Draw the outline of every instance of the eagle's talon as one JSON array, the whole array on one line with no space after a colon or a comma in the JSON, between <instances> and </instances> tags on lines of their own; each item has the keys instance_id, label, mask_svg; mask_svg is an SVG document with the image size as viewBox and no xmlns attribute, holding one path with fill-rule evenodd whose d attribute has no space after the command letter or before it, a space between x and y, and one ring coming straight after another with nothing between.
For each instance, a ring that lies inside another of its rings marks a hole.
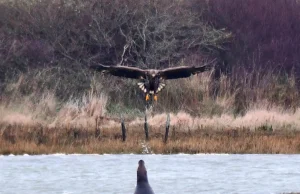
<instances>
[{"instance_id":1,"label":"eagle's talon","mask_svg":"<svg viewBox=\"0 0 300 194\"><path fill-rule=\"evenodd\" d=\"M145 99L147 101L149 101L150 97L149 93L148 95L147 93Z\"/></svg>"},{"instance_id":2,"label":"eagle's talon","mask_svg":"<svg viewBox=\"0 0 300 194\"><path fill-rule=\"evenodd\" d=\"M154 95L154 101L157 101L158 99L157 95Z\"/></svg>"}]
</instances>

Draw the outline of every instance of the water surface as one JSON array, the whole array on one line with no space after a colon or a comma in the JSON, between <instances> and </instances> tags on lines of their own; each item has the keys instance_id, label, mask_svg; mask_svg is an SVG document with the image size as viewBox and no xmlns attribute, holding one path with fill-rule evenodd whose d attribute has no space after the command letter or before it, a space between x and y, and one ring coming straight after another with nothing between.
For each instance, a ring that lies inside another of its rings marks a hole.
<instances>
[{"instance_id":1,"label":"water surface","mask_svg":"<svg viewBox=\"0 0 300 194\"><path fill-rule=\"evenodd\" d=\"M24 156L0 156L0 193L3 194L55 194L133 194L136 183L136 172L138 160L142 159L145 161L148 172L149 181L156 194L184 194L205 193L209 194L218 193L240 193L259 194L291 192L300 192L300 155L243 155L209 154L187 155L184 154L172 155L74 155L54 154L56 155Z\"/></svg>"}]
</instances>

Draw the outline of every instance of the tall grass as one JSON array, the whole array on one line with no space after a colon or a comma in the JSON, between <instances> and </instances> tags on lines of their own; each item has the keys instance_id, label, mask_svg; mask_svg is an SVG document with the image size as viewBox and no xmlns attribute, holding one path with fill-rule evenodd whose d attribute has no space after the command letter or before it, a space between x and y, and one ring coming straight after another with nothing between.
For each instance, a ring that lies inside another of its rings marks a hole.
<instances>
[{"instance_id":1,"label":"tall grass","mask_svg":"<svg viewBox=\"0 0 300 194\"><path fill-rule=\"evenodd\" d=\"M300 115L298 91L295 86L293 77L282 78L273 74L261 76L259 81L254 75L243 79L239 85L235 85L231 78L223 75L220 82L218 96L210 97L211 85L211 72L189 78L167 83L167 87L159 95L158 103L154 105L152 114L148 118L150 133L150 141L146 144L143 139L144 111L142 92L138 90L135 82L131 80L121 80L117 78L91 75L87 76L89 80L89 87L68 97L63 94L55 95L60 88L59 84L46 84L49 80L47 76L54 77L46 74L40 80L40 74L24 74L8 84L1 96L0 107L0 154L7 154L11 153L20 154L24 153L35 154L61 152L72 153L178 153L182 152L191 153L207 152L230 153L299 153L299 141ZM171 125L169 143L163 144L163 137L167 113L170 113ZM121 141L120 122L120 117L124 117L127 130L127 139L125 143ZM42 86L47 85L51 87L28 87L28 83L37 83ZM65 87L65 94L72 93L72 87Z\"/></svg>"},{"instance_id":2,"label":"tall grass","mask_svg":"<svg viewBox=\"0 0 300 194\"><path fill-rule=\"evenodd\" d=\"M246 127L253 129L266 124L271 125L276 129L289 128L296 129L299 125L299 94L293 77L282 77L271 74L260 76L250 75L241 79L237 85L235 79L224 75L221 77L218 95L213 98L210 94L212 87L211 72L207 72L200 75L192 76L191 78L172 81L167 81L167 86L159 95L158 101L153 104L153 117L149 119L149 123L155 125L164 121L166 113L171 113L171 123L195 129L202 125L217 129ZM122 117L133 123L141 123L145 110L142 92L138 88L135 81L129 80L124 80L108 76L89 75L85 83L90 83L80 92L74 92L72 86L79 82L75 79L71 83L63 82L71 87L66 87L61 83L52 83L53 75L30 73L21 76L7 85L1 99L0 108L1 122L11 124L15 123L29 125L41 124L45 126L67 126L89 128L94 128L96 117L118 119ZM63 89L59 87L64 87L63 93L57 93ZM91 72L84 72L88 75Z\"/></svg>"}]
</instances>

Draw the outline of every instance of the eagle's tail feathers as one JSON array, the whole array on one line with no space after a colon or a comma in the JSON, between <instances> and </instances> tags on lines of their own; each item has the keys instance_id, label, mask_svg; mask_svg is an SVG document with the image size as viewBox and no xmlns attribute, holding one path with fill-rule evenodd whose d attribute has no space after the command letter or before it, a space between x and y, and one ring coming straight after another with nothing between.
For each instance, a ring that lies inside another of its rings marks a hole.
<instances>
[{"instance_id":1,"label":"eagle's tail feathers","mask_svg":"<svg viewBox=\"0 0 300 194\"><path fill-rule=\"evenodd\" d=\"M147 93L147 89L145 87L144 83L141 82L137 83L137 84L141 90L145 93Z\"/></svg>"},{"instance_id":2,"label":"eagle's tail feathers","mask_svg":"<svg viewBox=\"0 0 300 194\"><path fill-rule=\"evenodd\" d=\"M157 88L157 93L161 91L165 86L165 84L164 83L160 83L158 89Z\"/></svg>"}]
</instances>

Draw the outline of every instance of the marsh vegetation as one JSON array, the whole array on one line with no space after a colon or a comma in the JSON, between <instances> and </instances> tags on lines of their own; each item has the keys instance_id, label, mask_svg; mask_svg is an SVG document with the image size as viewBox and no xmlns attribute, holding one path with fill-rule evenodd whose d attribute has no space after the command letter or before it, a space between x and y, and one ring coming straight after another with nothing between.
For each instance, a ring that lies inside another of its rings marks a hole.
<instances>
[{"instance_id":1,"label":"marsh vegetation","mask_svg":"<svg viewBox=\"0 0 300 194\"><path fill-rule=\"evenodd\" d=\"M112 66L119 63L146 68L159 68L182 65L201 65L208 62L216 64L214 70L186 79L169 81L166 87L160 94L149 119L150 131L150 141L146 143L154 153L203 152L263 153L300 153L299 135L300 121L299 73L300 39L299 34L300 4L295 0L274 2L270 0L256 1L217 0L201 1L130 1L69 1L65 0L51 1L42 0L18 1L1 0L0 6L0 153L47 153L60 152L103 153L142 153L143 135L144 98L134 80L122 79L101 75L88 69L88 65L99 63ZM166 145L162 140L167 113L171 115L170 139ZM120 117L124 118L128 131L128 137L125 143L120 140ZM100 137L95 137L96 119L102 118L100 125Z\"/></svg>"}]
</instances>

